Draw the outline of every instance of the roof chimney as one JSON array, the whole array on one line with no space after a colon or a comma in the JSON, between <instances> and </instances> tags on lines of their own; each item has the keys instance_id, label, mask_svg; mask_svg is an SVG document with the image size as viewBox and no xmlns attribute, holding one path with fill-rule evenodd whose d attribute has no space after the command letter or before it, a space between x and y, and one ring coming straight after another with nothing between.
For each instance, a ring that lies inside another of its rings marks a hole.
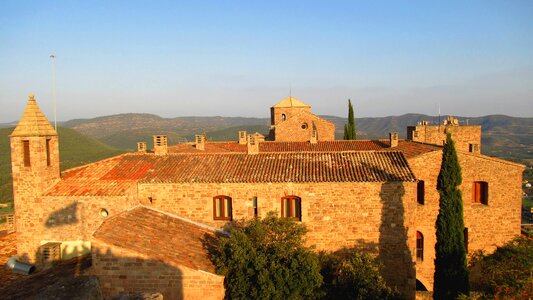
<instances>
[{"instance_id":1,"label":"roof chimney","mask_svg":"<svg viewBox=\"0 0 533 300\"><path fill-rule=\"evenodd\" d=\"M140 152L146 152L146 142L137 142L137 151Z\"/></svg>"},{"instance_id":2,"label":"roof chimney","mask_svg":"<svg viewBox=\"0 0 533 300\"><path fill-rule=\"evenodd\" d=\"M164 155L168 154L167 141L167 136L165 135L155 135L153 136L154 140L154 153L157 155Z\"/></svg>"},{"instance_id":3,"label":"roof chimney","mask_svg":"<svg viewBox=\"0 0 533 300\"><path fill-rule=\"evenodd\" d=\"M246 144L247 144L247 138L246 131L239 131L239 144L243 145Z\"/></svg>"},{"instance_id":4,"label":"roof chimney","mask_svg":"<svg viewBox=\"0 0 533 300\"><path fill-rule=\"evenodd\" d=\"M391 132L390 134L389 132L390 146L391 148L399 146L398 145L398 132Z\"/></svg>"},{"instance_id":5,"label":"roof chimney","mask_svg":"<svg viewBox=\"0 0 533 300\"><path fill-rule=\"evenodd\" d=\"M313 144L317 144L318 137L317 138L317 134L318 136L316 128L315 127L312 131L312 133L310 139L310 143Z\"/></svg>"},{"instance_id":6,"label":"roof chimney","mask_svg":"<svg viewBox=\"0 0 533 300\"><path fill-rule=\"evenodd\" d=\"M259 141L257 141L254 135L248 135L247 149L247 153L250 154L258 154L259 152Z\"/></svg>"},{"instance_id":7,"label":"roof chimney","mask_svg":"<svg viewBox=\"0 0 533 300\"><path fill-rule=\"evenodd\" d=\"M203 135L195 135L195 146L197 150L205 150L206 137L205 134Z\"/></svg>"}]
</instances>

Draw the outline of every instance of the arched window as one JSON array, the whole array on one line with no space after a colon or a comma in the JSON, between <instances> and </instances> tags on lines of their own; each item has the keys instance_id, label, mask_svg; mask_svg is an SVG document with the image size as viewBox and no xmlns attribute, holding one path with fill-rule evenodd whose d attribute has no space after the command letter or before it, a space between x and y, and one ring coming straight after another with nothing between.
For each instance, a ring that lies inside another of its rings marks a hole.
<instances>
[{"instance_id":1,"label":"arched window","mask_svg":"<svg viewBox=\"0 0 533 300\"><path fill-rule=\"evenodd\" d=\"M284 114L281 115L281 120L284 121L286 120L286 115Z\"/></svg>"},{"instance_id":2,"label":"arched window","mask_svg":"<svg viewBox=\"0 0 533 300\"><path fill-rule=\"evenodd\" d=\"M473 184L473 191L472 189L473 201L475 203L480 203L486 205L488 205L488 183L483 181L475 181Z\"/></svg>"},{"instance_id":3,"label":"arched window","mask_svg":"<svg viewBox=\"0 0 533 300\"><path fill-rule=\"evenodd\" d=\"M213 214L214 220L232 220L232 198L228 196L220 195L213 197Z\"/></svg>"},{"instance_id":4,"label":"arched window","mask_svg":"<svg viewBox=\"0 0 533 300\"><path fill-rule=\"evenodd\" d=\"M417 182L417 202L420 204L424 204L425 200L425 182L421 180Z\"/></svg>"},{"instance_id":5,"label":"arched window","mask_svg":"<svg viewBox=\"0 0 533 300\"><path fill-rule=\"evenodd\" d=\"M422 233L418 231L417 230L416 236L417 240L416 241L416 259L419 261L423 261L424 251L424 238Z\"/></svg>"},{"instance_id":6,"label":"arched window","mask_svg":"<svg viewBox=\"0 0 533 300\"><path fill-rule=\"evenodd\" d=\"M285 218L289 218L301 221L301 198L297 196L286 196L281 199L281 205L282 217Z\"/></svg>"}]
</instances>

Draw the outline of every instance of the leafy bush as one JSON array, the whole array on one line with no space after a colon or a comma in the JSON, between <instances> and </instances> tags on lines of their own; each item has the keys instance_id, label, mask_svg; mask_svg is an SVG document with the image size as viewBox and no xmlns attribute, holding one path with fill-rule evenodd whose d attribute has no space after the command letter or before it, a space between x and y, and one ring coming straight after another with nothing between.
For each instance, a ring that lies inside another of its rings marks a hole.
<instances>
[{"instance_id":1,"label":"leafy bush","mask_svg":"<svg viewBox=\"0 0 533 300\"><path fill-rule=\"evenodd\" d=\"M271 212L266 218L233 223L227 229L231 235L221 237L219 242L212 251L212 257L219 273L225 275L226 299L310 299L320 297L320 289L323 281L320 273L317 255L309 248L305 247L303 238L306 232L304 225L291 220L281 219Z\"/></svg>"},{"instance_id":2,"label":"leafy bush","mask_svg":"<svg viewBox=\"0 0 533 300\"><path fill-rule=\"evenodd\" d=\"M487 255L481 252L477 252L472 258L471 263L472 273L472 285L475 290L481 291L498 298L526 298L533 295L533 239L530 237L517 237L508 243L498 248L494 253Z\"/></svg>"},{"instance_id":3,"label":"leafy bush","mask_svg":"<svg viewBox=\"0 0 533 300\"><path fill-rule=\"evenodd\" d=\"M379 272L381 267L376 258L367 253L358 251L353 249L349 250L345 249L332 254L322 254L320 258L322 266L322 274L324 278L324 288L326 295L324 299L355 299L359 300L388 299L399 299L399 294L393 291L388 287Z\"/></svg>"}]
</instances>

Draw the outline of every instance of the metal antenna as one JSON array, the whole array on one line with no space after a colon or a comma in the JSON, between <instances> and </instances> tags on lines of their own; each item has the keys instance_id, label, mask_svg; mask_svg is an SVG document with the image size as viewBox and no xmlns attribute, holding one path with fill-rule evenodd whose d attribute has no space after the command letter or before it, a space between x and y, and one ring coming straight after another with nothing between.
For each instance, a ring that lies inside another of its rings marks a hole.
<instances>
[{"instance_id":1,"label":"metal antenna","mask_svg":"<svg viewBox=\"0 0 533 300\"><path fill-rule=\"evenodd\" d=\"M52 79L52 95L53 101L54 121L54 127L57 132L57 111L56 92L56 87L55 68L55 55L51 54L50 57L51 61Z\"/></svg>"}]
</instances>

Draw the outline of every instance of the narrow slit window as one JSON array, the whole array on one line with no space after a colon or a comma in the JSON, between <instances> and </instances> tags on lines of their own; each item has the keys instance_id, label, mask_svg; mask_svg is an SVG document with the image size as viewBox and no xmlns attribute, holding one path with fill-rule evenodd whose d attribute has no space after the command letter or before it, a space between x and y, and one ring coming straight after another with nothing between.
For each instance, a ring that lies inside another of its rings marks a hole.
<instances>
[{"instance_id":1,"label":"narrow slit window","mask_svg":"<svg viewBox=\"0 0 533 300\"><path fill-rule=\"evenodd\" d=\"M417 202L420 204L424 204L425 200L425 182L421 180L417 184Z\"/></svg>"},{"instance_id":2,"label":"narrow slit window","mask_svg":"<svg viewBox=\"0 0 533 300\"><path fill-rule=\"evenodd\" d=\"M231 197L225 196L215 196L213 199L213 216L215 220L232 220L232 201Z\"/></svg>"},{"instance_id":3,"label":"narrow slit window","mask_svg":"<svg viewBox=\"0 0 533 300\"><path fill-rule=\"evenodd\" d=\"M253 207L254 217L258 217L258 201L257 197L253 197Z\"/></svg>"},{"instance_id":4,"label":"narrow slit window","mask_svg":"<svg viewBox=\"0 0 533 300\"><path fill-rule=\"evenodd\" d=\"M51 139L46 139L46 154L47 166L51 166Z\"/></svg>"},{"instance_id":5,"label":"narrow slit window","mask_svg":"<svg viewBox=\"0 0 533 300\"><path fill-rule=\"evenodd\" d=\"M281 209L283 218L290 218L296 220L301 221L301 198L296 196L285 196L287 197L283 197L281 203L282 207Z\"/></svg>"},{"instance_id":6,"label":"narrow slit window","mask_svg":"<svg viewBox=\"0 0 533 300\"><path fill-rule=\"evenodd\" d=\"M416 241L416 256L417 260L422 261L423 261L424 253L424 238L422 233L418 231L417 230L416 236L417 240Z\"/></svg>"},{"instance_id":7,"label":"narrow slit window","mask_svg":"<svg viewBox=\"0 0 533 300\"><path fill-rule=\"evenodd\" d=\"M23 152L24 166L27 167L31 166L30 155L30 142L29 140L25 140L24 142L23 140Z\"/></svg>"}]
</instances>

